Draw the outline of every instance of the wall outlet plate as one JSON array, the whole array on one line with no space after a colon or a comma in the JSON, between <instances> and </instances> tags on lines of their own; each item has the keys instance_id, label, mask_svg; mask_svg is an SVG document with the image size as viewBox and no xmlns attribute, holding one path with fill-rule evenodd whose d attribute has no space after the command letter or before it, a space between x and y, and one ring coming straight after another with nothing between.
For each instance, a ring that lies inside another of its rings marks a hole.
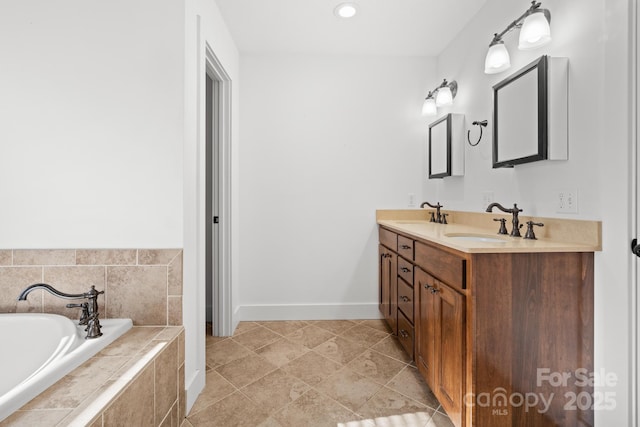
<instances>
[{"instance_id":1,"label":"wall outlet plate","mask_svg":"<svg viewBox=\"0 0 640 427\"><path fill-rule=\"evenodd\" d=\"M408 196L408 207L411 208L415 207L416 205L415 198L415 194L413 193L409 193Z\"/></svg>"},{"instance_id":2,"label":"wall outlet plate","mask_svg":"<svg viewBox=\"0 0 640 427\"><path fill-rule=\"evenodd\" d=\"M556 213L578 213L578 193L577 189L562 189L556 191L555 195L556 207Z\"/></svg>"},{"instance_id":3,"label":"wall outlet plate","mask_svg":"<svg viewBox=\"0 0 640 427\"><path fill-rule=\"evenodd\" d=\"M494 202L494 192L492 191L484 191L481 193L482 197L482 205L481 207L483 211L487 208L488 205Z\"/></svg>"}]
</instances>

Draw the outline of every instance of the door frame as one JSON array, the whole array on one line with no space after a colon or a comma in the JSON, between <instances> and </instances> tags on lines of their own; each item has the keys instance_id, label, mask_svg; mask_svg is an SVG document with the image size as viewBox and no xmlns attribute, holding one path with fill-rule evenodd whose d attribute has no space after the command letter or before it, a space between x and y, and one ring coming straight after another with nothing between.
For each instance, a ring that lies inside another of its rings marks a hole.
<instances>
[{"instance_id":1,"label":"door frame","mask_svg":"<svg viewBox=\"0 0 640 427\"><path fill-rule=\"evenodd\" d=\"M632 18L630 28L631 36L630 63L631 69L629 82L631 98L629 107L630 111L631 161L630 173L631 189L631 219L630 223L631 233L629 240L634 237L639 239L640 221L640 151L638 147L639 142L640 110L638 103L640 99L639 85L640 59L640 9L635 1L630 1L629 5ZM640 425L640 409L634 404L640 397L640 316L638 312L640 305L640 258L630 255L635 259L631 268L631 306L630 310L631 322L631 376L630 394L631 410L631 425Z\"/></svg>"},{"instance_id":2,"label":"door frame","mask_svg":"<svg viewBox=\"0 0 640 427\"><path fill-rule=\"evenodd\" d=\"M231 151L232 83L231 79L209 44L205 42L205 67L202 79L206 79L207 73L217 81L219 92L219 101L218 108L214 108L218 115L216 122L218 125L216 131L219 147L218 166L218 179L219 215L220 221L218 225L219 247L218 256L217 289L213 290L214 303L213 308L213 335L218 336L228 336L232 334L231 251ZM206 190L206 162L205 167L200 169L199 180ZM206 135L202 135L200 153L204 156L206 152ZM201 301L203 311L207 301ZM212 218L204 218L204 221L212 221ZM206 286L206 280L202 280L203 286ZM206 247L202 255L206 256ZM202 266L206 269L206 262ZM202 164L205 159L200 159ZM206 224L202 224L203 229Z\"/></svg>"}]
</instances>

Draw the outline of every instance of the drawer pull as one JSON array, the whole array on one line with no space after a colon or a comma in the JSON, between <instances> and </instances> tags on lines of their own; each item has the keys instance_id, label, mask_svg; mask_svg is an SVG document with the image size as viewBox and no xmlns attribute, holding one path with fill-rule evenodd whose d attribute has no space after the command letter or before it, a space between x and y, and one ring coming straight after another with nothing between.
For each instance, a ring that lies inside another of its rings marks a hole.
<instances>
[{"instance_id":1,"label":"drawer pull","mask_svg":"<svg viewBox=\"0 0 640 427\"><path fill-rule=\"evenodd\" d=\"M399 297L403 300L401 301L407 302L411 301L410 300L407 296L402 295L402 296Z\"/></svg>"},{"instance_id":2,"label":"drawer pull","mask_svg":"<svg viewBox=\"0 0 640 427\"><path fill-rule=\"evenodd\" d=\"M409 268L403 267L402 266L401 270L403 273L407 273L411 271Z\"/></svg>"},{"instance_id":3,"label":"drawer pull","mask_svg":"<svg viewBox=\"0 0 640 427\"><path fill-rule=\"evenodd\" d=\"M430 292L433 294L435 294L439 292L439 290L437 288L433 287L431 287Z\"/></svg>"},{"instance_id":4,"label":"drawer pull","mask_svg":"<svg viewBox=\"0 0 640 427\"><path fill-rule=\"evenodd\" d=\"M411 246L406 245L402 244L404 245L401 245L401 249L405 250L407 249L411 249Z\"/></svg>"},{"instance_id":5,"label":"drawer pull","mask_svg":"<svg viewBox=\"0 0 640 427\"><path fill-rule=\"evenodd\" d=\"M409 333L405 330L401 329L403 330L400 330L399 335L403 338L409 338Z\"/></svg>"}]
</instances>

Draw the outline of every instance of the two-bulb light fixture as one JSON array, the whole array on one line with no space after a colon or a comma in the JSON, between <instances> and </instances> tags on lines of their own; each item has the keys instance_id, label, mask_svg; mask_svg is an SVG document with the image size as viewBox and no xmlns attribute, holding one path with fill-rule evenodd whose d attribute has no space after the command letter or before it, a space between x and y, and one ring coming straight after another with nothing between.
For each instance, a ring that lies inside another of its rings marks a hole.
<instances>
[{"instance_id":1,"label":"two-bulb light fixture","mask_svg":"<svg viewBox=\"0 0 640 427\"><path fill-rule=\"evenodd\" d=\"M447 82L445 78L441 85L429 92L423 104L422 111L422 116L435 116L437 113L437 108L439 107L451 105L456 95L458 86L456 81Z\"/></svg>"},{"instance_id":2,"label":"two-bulb light fixture","mask_svg":"<svg viewBox=\"0 0 640 427\"><path fill-rule=\"evenodd\" d=\"M503 37L509 32L516 28L520 29L519 41L518 48L522 50L531 50L547 44L551 41L550 26L550 14L549 10L540 8L541 3L533 0L529 9L514 21L508 25L506 29L500 33L495 33L493 39L490 44L485 60L485 74L495 74L504 71L510 67L510 59L509 54L504 44Z\"/></svg>"}]
</instances>

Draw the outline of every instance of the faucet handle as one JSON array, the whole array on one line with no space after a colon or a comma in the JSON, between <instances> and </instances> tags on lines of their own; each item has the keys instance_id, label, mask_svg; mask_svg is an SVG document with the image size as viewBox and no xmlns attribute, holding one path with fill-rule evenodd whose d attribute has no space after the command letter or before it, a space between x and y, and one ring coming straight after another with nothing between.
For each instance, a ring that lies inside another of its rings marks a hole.
<instances>
[{"instance_id":1,"label":"faucet handle","mask_svg":"<svg viewBox=\"0 0 640 427\"><path fill-rule=\"evenodd\" d=\"M542 223L535 223L532 221L528 221L526 222L527 226L527 230L525 234L524 239L528 239L537 240L536 236L535 235L533 227L537 226L541 227L545 225Z\"/></svg>"},{"instance_id":2,"label":"faucet handle","mask_svg":"<svg viewBox=\"0 0 640 427\"><path fill-rule=\"evenodd\" d=\"M440 223L444 224L448 224L447 219L446 221L446 217L450 214L446 213L443 213L441 214L442 222Z\"/></svg>"},{"instance_id":3,"label":"faucet handle","mask_svg":"<svg viewBox=\"0 0 640 427\"><path fill-rule=\"evenodd\" d=\"M500 227L498 233L499 234L507 235L508 233L507 229L506 228L506 219L504 218L494 218L493 221L499 221L500 223Z\"/></svg>"},{"instance_id":4,"label":"faucet handle","mask_svg":"<svg viewBox=\"0 0 640 427\"><path fill-rule=\"evenodd\" d=\"M84 303L75 304L71 303L66 305L67 308L82 308L82 312L79 321L80 326L81 325L85 325L87 322L88 317L89 319L89 314L88 303L84 302Z\"/></svg>"},{"instance_id":5,"label":"faucet handle","mask_svg":"<svg viewBox=\"0 0 640 427\"><path fill-rule=\"evenodd\" d=\"M436 222L435 215L436 214L432 211L428 213L430 213L430 218L429 222Z\"/></svg>"}]
</instances>

